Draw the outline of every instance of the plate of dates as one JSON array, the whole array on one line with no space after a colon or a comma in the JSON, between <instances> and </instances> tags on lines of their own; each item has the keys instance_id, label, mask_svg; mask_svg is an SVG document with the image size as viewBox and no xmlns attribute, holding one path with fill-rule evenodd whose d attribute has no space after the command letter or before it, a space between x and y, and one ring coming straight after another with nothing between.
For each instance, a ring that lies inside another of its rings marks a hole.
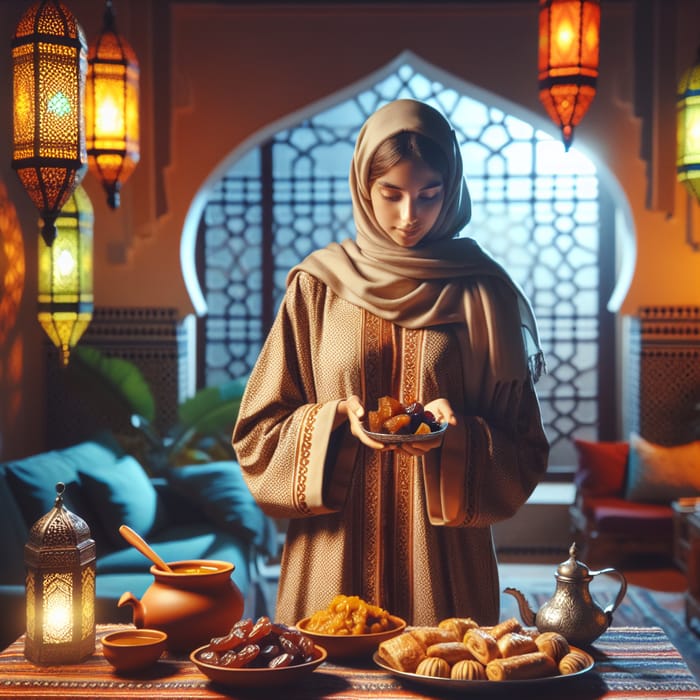
<instances>
[{"instance_id":1,"label":"plate of dates","mask_svg":"<svg viewBox=\"0 0 700 700\"><path fill-rule=\"evenodd\" d=\"M254 621L250 618L238 620L226 636L212 638L209 643L192 651L189 658L205 676L216 683L243 688L273 686L292 683L311 672L327 659L327 651L297 629L272 621L265 615Z\"/></svg>"},{"instance_id":2,"label":"plate of dates","mask_svg":"<svg viewBox=\"0 0 700 700\"><path fill-rule=\"evenodd\" d=\"M432 412L424 408L423 404L417 401L404 404L391 396L383 396L378 399L377 409L368 411L366 421L363 425L364 432L373 439L384 444L397 444L433 440L442 436L446 430L448 424L438 422Z\"/></svg>"}]
</instances>

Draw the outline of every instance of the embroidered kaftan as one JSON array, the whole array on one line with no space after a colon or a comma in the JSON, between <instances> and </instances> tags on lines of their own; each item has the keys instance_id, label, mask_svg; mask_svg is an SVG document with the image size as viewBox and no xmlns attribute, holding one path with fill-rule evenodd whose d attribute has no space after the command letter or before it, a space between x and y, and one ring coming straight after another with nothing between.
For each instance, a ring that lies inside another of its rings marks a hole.
<instances>
[{"instance_id":1,"label":"embroidered kaftan","mask_svg":"<svg viewBox=\"0 0 700 700\"><path fill-rule=\"evenodd\" d=\"M293 277L273 327L250 377L233 436L234 447L250 490L267 515L290 520L282 562L275 619L290 624L327 606L336 594L357 595L417 625L431 625L448 616L471 616L484 625L498 620L500 590L490 525L513 515L526 500L546 469L548 448L524 352L518 380L501 381L497 378L513 374L499 348L523 343L514 294L497 278L473 279L464 294L467 322L411 331L390 323L340 298L315 278L303 272ZM353 393L361 397L367 411L376 407L378 396L391 395L406 403L444 397L450 401L459 424L448 428L442 446L419 459L392 451L378 452L365 447L349 431L347 420L333 431L337 404Z\"/></svg>"}]
</instances>

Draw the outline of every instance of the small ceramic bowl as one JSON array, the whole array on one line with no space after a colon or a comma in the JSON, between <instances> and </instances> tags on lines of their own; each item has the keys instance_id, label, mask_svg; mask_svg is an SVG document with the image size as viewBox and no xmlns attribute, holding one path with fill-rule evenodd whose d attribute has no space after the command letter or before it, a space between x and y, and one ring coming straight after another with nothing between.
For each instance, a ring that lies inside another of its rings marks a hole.
<instances>
[{"instance_id":1,"label":"small ceramic bowl","mask_svg":"<svg viewBox=\"0 0 700 700\"><path fill-rule=\"evenodd\" d=\"M128 629L107 634L102 640L103 655L112 666L119 672L134 672L144 670L157 662L166 648L167 634L159 630L151 629Z\"/></svg>"},{"instance_id":2,"label":"small ceramic bowl","mask_svg":"<svg viewBox=\"0 0 700 700\"><path fill-rule=\"evenodd\" d=\"M189 658L205 676L214 682L243 689L259 689L265 687L284 686L291 687L325 661L327 657L327 651L318 645L315 646L312 660L306 663L290 666L274 668L266 668L248 667L236 668L220 666L202 661L199 655L209 648L207 644L191 652Z\"/></svg>"},{"instance_id":3,"label":"small ceramic bowl","mask_svg":"<svg viewBox=\"0 0 700 700\"><path fill-rule=\"evenodd\" d=\"M392 623L392 627L381 632L355 635L337 635L314 632L308 630L309 617L300 620L296 626L302 632L313 640L315 644L322 646L327 650L329 660L336 660L346 658L361 657L365 656L370 657L381 642L400 634L406 627L406 621L396 616L390 615L389 618Z\"/></svg>"}]
</instances>

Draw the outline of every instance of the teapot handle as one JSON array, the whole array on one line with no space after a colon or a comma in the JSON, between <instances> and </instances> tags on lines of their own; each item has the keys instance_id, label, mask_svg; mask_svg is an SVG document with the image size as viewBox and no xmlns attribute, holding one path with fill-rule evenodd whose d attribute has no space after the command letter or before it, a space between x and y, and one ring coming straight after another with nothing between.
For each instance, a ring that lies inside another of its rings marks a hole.
<instances>
[{"instance_id":1,"label":"teapot handle","mask_svg":"<svg viewBox=\"0 0 700 700\"><path fill-rule=\"evenodd\" d=\"M606 568L598 571L589 571L589 574L593 577L600 575L609 575L618 579L620 585L614 601L606 606L603 611L607 615L611 615L618 607L622 602L626 593L627 587L627 582L625 577L621 572L614 568Z\"/></svg>"}]
</instances>

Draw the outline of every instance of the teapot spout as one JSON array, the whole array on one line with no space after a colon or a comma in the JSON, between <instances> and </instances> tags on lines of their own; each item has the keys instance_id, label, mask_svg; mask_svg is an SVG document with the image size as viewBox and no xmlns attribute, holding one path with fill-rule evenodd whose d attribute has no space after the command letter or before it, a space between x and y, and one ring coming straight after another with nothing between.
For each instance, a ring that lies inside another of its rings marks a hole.
<instances>
[{"instance_id":1,"label":"teapot spout","mask_svg":"<svg viewBox=\"0 0 700 700\"><path fill-rule=\"evenodd\" d=\"M133 624L140 629L145 627L145 611L143 603L134 596L131 592L127 591L121 595L117 605L120 608L130 604L133 610Z\"/></svg>"},{"instance_id":2,"label":"teapot spout","mask_svg":"<svg viewBox=\"0 0 700 700\"><path fill-rule=\"evenodd\" d=\"M521 591L516 588L506 587L503 592L511 595L516 599L522 620L526 626L535 626L536 613L532 611L525 597Z\"/></svg>"}]
</instances>

